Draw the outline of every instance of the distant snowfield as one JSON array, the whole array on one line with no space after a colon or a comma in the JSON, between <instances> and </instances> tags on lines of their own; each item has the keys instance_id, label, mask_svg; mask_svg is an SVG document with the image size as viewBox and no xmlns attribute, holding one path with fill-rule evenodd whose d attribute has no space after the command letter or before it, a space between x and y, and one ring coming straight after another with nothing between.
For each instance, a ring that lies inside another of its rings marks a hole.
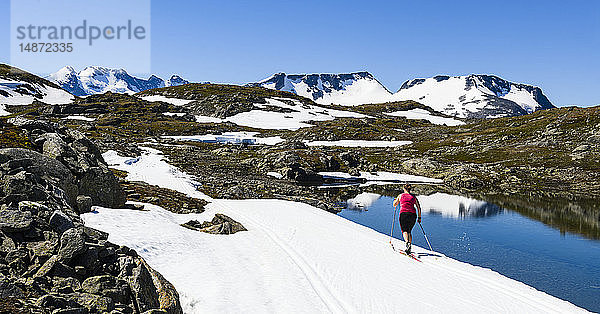
<instances>
[{"instance_id":1,"label":"distant snowfield","mask_svg":"<svg viewBox=\"0 0 600 314\"><path fill-rule=\"evenodd\" d=\"M160 95L153 95L149 96L137 97L144 100L153 102L154 101L160 101L164 102L178 106L182 106L189 103L193 101L193 100L182 99L176 98L167 97Z\"/></svg>"},{"instance_id":2,"label":"distant snowfield","mask_svg":"<svg viewBox=\"0 0 600 314\"><path fill-rule=\"evenodd\" d=\"M412 143L412 141L382 141L360 140L339 140L337 141L304 141L309 146L327 146L350 147L393 147L407 145Z\"/></svg>"},{"instance_id":3,"label":"distant snowfield","mask_svg":"<svg viewBox=\"0 0 600 314\"><path fill-rule=\"evenodd\" d=\"M5 79L0 78L0 100L0 105L30 105L35 99L48 104L65 104L70 103L74 100L74 96L63 90L58 88L25 82ZM40 98L35 98L34 96L26 94L22 94L16 91L19 86L26 84L34 88L42 97ZM9 96L1 95L1 94L6 94Z\"/></svg>"},{"instance_id":4,"label":"distant snowfield","mask_svg":"<svg viewBox=\"0 0 600 314\"><path fill-rule=\"evenodd\" d=\"M429 111L422 109L411 109L411 110L386 113L388 115L394 116L405 117L408 119L423 119L428 121L434 124L441 125L454 126L466 124L464 122L452 118L448 118L437 116L432 115Z\"/></svg>"},{"instance_id":5,"label":"distant snowfield","mask_svg":"<svg viewBox=\"0 0 600 314\"><path fill-rule=\"evenodd\" d=\"M249 145L250 144L254 144L275 145L279 143L286 141L279 136L269 137L257 137L258 132L225 132L219 135L211 134L200 135L186 136L165 136L165 138L170 138L175 139L181 141L198 141L202 142L209 141L213 141L225 143L242 143L245 141L250 141Z\"/></svg>"},{"instance_id":6,"label":"distant snowfield","mask_svg":"<svg viewBox=\"0 0 600 314\"><path fill-rule=\"evenodd\" d=\"M73 120L90 121L94 121L97 119L89 117L88 117L81 115L71 115L64 118L63 119L69 120Z\"/></svg>"},{"instance_id":7,"label":"distant snowfield","mask_svg":"<svg viewBox=\"0 0 600 314\"><path fill-rule=\"evenodd\" d=\"M219 123L223 122L223 120L219 118L212 117L199 115L196 115L195 118L196 118L196 122L201 123Z\"/></svg>"},{"instance_id":8,"label":"distant snowfield","mask_svg":"<svg viewBox=\"0 0 600 314\"><path fill-rule=\"evenodd\" d=\"M255 104L255 106L264 110L254 110L247 112L243 112L225 119L227 121L243 126L265 129L279 129L296 130L305 127L310 127L314 126L306 122L313 121L324 121L347 117L354 118L367 118L368 116L358 113L347 111L328 109L316 106L303 104L299 101L294 99L273 98L267 100L267 104ZM269 110L269 107L275 107L291 112L278 112ZM290 104L283 101L284 100L293 104Z\"/></svg>"},{"instance_id":9,"label":"distant snowfield","mask_svg":"<svg viewBox=\"0 0 600 314\"><path fill-rule=\"evenodd\" d=\"M395 252L390 248L388 236L309 205L288 201L264 200L213 200L202 214L177 215L147 203L145 211L100 208L81 216L87 225L110 233L109 241L133 248L177 288L185 313L244 312L319 313L323 312L346 313L384 313L407 312L416 313L449 312L472 313L492 312L515 313L549 313L586 312L580 308L489 270L456 261L441 255L422 257L422 264ZM180 191L193 197L207 197L194 189L195 182L188 176L171 166L155 150L147 150L140 158L121 157L113 152L104 153L105 158L112 166L128 172L128 177ZM223 213L242 223L249 231L228 235L211 235L183 228L180 224L191 219L202 221L210 220L217 213ZM423 248L415 247L416 253L428 253ZM394 240L396 246L401 248L402 242Z\"/></svg>"}]
</instances>

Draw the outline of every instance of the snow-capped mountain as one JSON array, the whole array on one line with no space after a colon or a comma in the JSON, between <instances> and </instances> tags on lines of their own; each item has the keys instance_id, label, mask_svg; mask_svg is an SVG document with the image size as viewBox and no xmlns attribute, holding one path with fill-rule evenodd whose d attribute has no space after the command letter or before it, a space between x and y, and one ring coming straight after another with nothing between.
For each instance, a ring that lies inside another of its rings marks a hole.
<instances>
[{"instance_id":1,"label":"snow-capped mountain","mask_svg":"<svg viewBox=\"0 0 600 314\"><path fill-rule=\"evenodd\" d=\"M493 75L439 76L423 79L413 79L405 82L397 93L391 93L376 79L367 71L347 74L312 74L290 75L283 73L278 73L269 78L259 82L247 84L253 86L258 86L291 92L311 99L320 104L330 104L353 105L405 100L413 100L428 106L441 113L464 118L488 118L528 114L537 110L555 108L538 87L529 85L510 82Z\"/></svg>"},{"instance_id":2,"label":"snow-capped mountain","mask_svg":"<svg viewBox=\"0 0 600 314\"><path fill-rule=\"evenodd\" d=\"M332 104L355 105L372 102L378 102L388 98L391 94L383 85L368 72L357 72L345 74L292 74L278 73L260 82L247 84L251 86L257 86L291 92L311 99L320 104Z\"/></svg>"},{"instance_id":3,"label":"snow-capped mountain","mask_svg":"<svg viewBox=\"0 0 600 314\"><path fill-rule=\"evenodd\" d=\"M39 77L24 71L4 64L0 64L0 115L7 114L4 109L6 105L27 105L37 100L49 104L64 104L72 102L74 98L71 94L62 89L55 84Z\"/></svg>"},{"instance_id":4,"label":"snow-capped mountain","mask_svg":"<svg viewBox=\"0 0 600 314\"><path fill-rule=\"evenodd\" d=\"M129 75L124 69L113 69L95 66L89 66L78 72L70 66L67 66L54 73L49 75L48 79L75 95L79 96L83 96L108 92L123 93L133 94L145 90L169 86L175 86L190 83L175 74L170 79L166 81L154 75L151 76L147 79L142 79Z\"/></svg>"},{"instance_id":5,"label":"snow-capped mountain","mask_svg":"<svg viewBox=\"0 0 600 314\"><path fill-rule=\"evenodd\" d=\"M172 75L166 82L165 80L165 85L166 87L173 86L177 86L186 84L191 83L177 75Z\"/></svg>"},{"instance_id":6,"label":"snow-capped mountain","mask_svg":"<svg viewBox=\"0 0 600 314\"><path fill-rule=\"evenodd\" d=\"M426 105L441 113L466 118L488 118L528 114L541 109L549 109L554 107L539 87L529 85L510 82L493 75L478 75L472 74L467 76L437 76L425 79L415 79L406 81L392 97L393 100L413 100Z\"/></svg>"}]
</instances>

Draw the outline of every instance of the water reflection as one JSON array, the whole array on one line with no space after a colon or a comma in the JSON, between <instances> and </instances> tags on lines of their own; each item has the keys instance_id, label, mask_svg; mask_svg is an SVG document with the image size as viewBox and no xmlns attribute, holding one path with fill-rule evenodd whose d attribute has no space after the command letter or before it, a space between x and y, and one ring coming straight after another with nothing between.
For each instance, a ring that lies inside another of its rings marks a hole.
<instances>
[{"instance_id":1,"label":"water reflection","mask_svg":"<svg viewBox=\"0 0 600 314\"><path fill-rule=\"evenodd\" d=\"M346 209L351 210L357 210L361 211L366 210L376 201L381 198L381 195L373 193L361 193L355 197L347 200L346 205Z\"/></svg>"},{"instance_id":2,"label":"water reflection","mask_svg":"<svg viewBox=\"0 0 600 314\"><path fill-rule=\"evenodd\" d=\"M502 208L494 204L487 202L462 196L443 193L435 193L430 195L421 195L417 197L424 213L440 214L445 217L452 218L470 218L468 217L479 218L493 216L503 212Z\"/></svg>"},{"instance_id":3,"label":"water reflection","mask_svg":"<svg viewBox=\"0 0 600 314\"><path fill-rule=\"evenodd\" d=\"M493 216L503 212L502 208L492 203L462 196L443 193L435 193L430 195L418 195L417 197L421 205L422 213L438 214L448 218L459 218L463 219L468 217L479 218ZM378 200L383 196L375 193L362 193L353 198L348 199L345 206L347 210L360 211L366 211Z\"/></svg>"}]
</instances>

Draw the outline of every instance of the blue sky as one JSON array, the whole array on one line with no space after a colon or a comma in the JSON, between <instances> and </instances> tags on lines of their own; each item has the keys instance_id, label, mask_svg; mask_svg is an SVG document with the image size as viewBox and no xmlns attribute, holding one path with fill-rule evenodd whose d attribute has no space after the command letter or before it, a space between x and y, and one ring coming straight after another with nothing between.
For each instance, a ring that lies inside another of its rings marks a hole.
<instances>
[{"instance_id":1,"label":"blue sky","mask_svg":"<svg viewBox=\"0 0 600 314\"><path fill-rule=\"evenodd\" d=\"M439 74L460 75L474 73L495 74L512 81L539 85L555 105L577 104L586 106L600 104L600 1L353 1L256 1L152 1L151 18L151 70L163 78L175 73L193 81L243 83L266 78L275 72L298 73L339 73L365 70L371 72L391 91L396 91L405 80L417 77L427 77ZM9 0L0 0L0 42L0 62L10 63L9 43ZM73 64L86 64L86 60L73 60Z\"/></svg>"}]
</instances>

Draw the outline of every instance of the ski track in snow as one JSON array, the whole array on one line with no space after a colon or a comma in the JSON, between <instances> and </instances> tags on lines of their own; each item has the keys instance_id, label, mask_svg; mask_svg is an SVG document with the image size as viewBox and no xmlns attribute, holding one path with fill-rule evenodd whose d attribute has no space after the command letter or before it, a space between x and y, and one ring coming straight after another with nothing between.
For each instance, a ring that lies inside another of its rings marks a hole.
<instances>
[{"instance_id":1,"label":"ski track in snow","mask_svg":"<svg viewBox=\"0 0 600 314\"><path fill-rule=\"evenodd\" d=\"M111 166L130 172L128 178L135 178L211 201L203 214L176 215L154 205L146 205L149 211L97 208L98 212L83 215L86 224L109 232L111 241L133 247L157 270L175 285L182 297L185 312L318 312L349 313L356 312L391 313L400 311L426 313L437 312L460 312L555 313L585 311L568 303L487 269L456 261L437 253L414 246L414 252L439 254L439 257L422 256L423 263L418 263L391 250L388 243L388 236L306 204L279 200L218 200L209 198L195 189L196 184L191 177L171 166L154 150L148 150L139 158L120 157L113 152L103 154ZM190 219L209 220L218 212L227 215L240 222L249 230L232 235L210 235L180 227L179 224ZM403 241L394 239L393 243L401 248Z\"/></svg>"},{"instance_id":2,"label":"ski track in snow","mask_svg":"<svg viewBox=\"0 0 600 314\"><path fill-rule=\"evenodd\" d=\"M351 308L347 305L335 295L327 282L323 280L319 274L306 260L299 252L293 249L293 246L288 245L266 226L253 219L238 212L238 215L254 225L268 236L298 267L305 276L319 297L327 306L330 311L334 313L349 313ZM212 201L223 210L230 210L226 204L218 200Z\"/></svg>"}]
</instances>

